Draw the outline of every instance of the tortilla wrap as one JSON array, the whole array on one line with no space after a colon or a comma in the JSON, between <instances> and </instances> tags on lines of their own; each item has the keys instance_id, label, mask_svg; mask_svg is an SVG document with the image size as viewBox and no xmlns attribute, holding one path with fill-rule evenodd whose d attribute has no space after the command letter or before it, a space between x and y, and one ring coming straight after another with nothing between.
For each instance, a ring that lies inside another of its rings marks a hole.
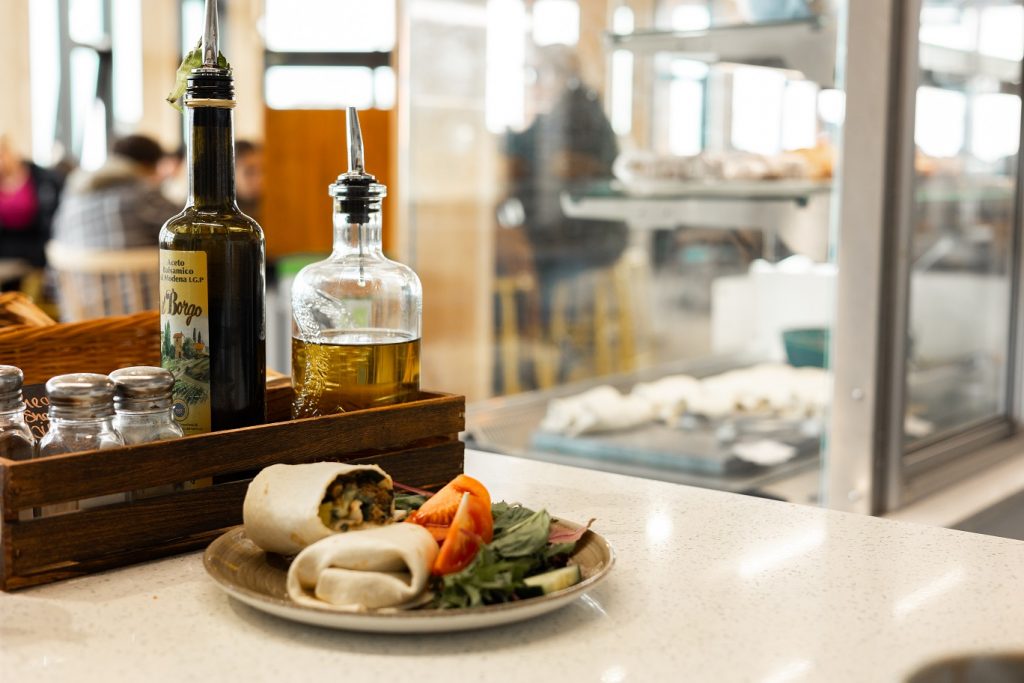
<instances>
[{"instance_id":1,"label":"tortilla wrap","mask_svg":"<svg viewBox=\"0 0 1024 683\"><path fill-rule=\"evenodd\" d=\"M329 462L299 465L273 465L262 470L249 485L243 505L243 520L247 537L263 550L288 555L295 554L310 544L339 532L325 524L320 515L320 506L331 486L339 476L354 476L363 472L378 472L383 478L379 485L391 494L389 517L393 514L393 485L390 477L377 465L353 465ZM375 526L368 523L352 527L360 529Z\"/></svg>"},{"instance_id":2,"label":"tortilla wrap","mask_svg":"<svg viewBox=\"0 0 1024 683\"><path fill-rule=\"evenodd\" d=\"M396 606L410 602L424 591L438 550L437 543L429 532L420 525L401 523L354 533L336 534L310 545L293 560L287 575L287 589L290 597L297 603L355 611Z\"/></svg>"}]
</instances>

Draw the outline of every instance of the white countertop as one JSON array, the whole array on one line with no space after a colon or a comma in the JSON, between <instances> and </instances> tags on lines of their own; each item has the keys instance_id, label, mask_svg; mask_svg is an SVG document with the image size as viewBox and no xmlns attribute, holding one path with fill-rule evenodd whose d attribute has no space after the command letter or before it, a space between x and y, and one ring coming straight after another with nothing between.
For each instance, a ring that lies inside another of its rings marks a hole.
<instances>
[{"instance_id":1,"label":"white countertop","mask_svg":"<svg viewBox=\"0 0 1024 683\"><path fill-rule=\"evenodd\" d=\"M1024 543L590 471L469 451L465 469L488 485L495 499L517 500L578 521L597 516L594 528L614 545L618 561L606 582L564 610L525 623L467 634L396 636L354 634L294 624L266 615L226 597L205 574L198 553L0 596L0 679L7 681L283 681L300 680L454 682L470 681L757 681L761 683L899 681L923 664L953 654L1024 649Z\"/></svg>"}]
</instances>

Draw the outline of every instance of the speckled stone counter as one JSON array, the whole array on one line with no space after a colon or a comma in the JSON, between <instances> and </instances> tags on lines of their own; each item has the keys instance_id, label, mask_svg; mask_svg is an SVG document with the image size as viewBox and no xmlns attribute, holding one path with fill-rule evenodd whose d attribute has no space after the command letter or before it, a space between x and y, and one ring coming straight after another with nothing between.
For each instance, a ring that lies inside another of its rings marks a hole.
<instances>
[{"instance_id":1,"label":"speckled stone counter","mask_svg":"<svg viewBox=\"0 0 1024 683\"><path fill-rule=\"evenodd\" d=\"M495 499L518 500L576 520L598 517L594 528L614 545L618 561L607 582L563 610L528 622L466 634L419 636L362 635L299 625L268 616L226 597L205 574L198 553L11 594L0 594L0 679L6 683L40 681L392 681L410 683L481 681L759 681L763 683L898 681L935 658L961 653L1024 650L1024 543L841 513L469 451L466 470L489 485Z\"/></svg>"}]
</instances>

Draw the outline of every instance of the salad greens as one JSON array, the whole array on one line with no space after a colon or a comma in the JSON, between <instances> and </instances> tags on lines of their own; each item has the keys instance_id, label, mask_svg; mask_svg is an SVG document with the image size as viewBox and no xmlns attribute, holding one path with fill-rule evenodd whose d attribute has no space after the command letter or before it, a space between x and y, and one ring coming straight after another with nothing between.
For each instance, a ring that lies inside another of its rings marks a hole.
<instances>
[{"instance_id":1,"label":"salad greens","mask_svg":"<svg viewBox=\"0 0 1024 683\"><path fill-rule=\"evenodd\" d=\"M410 511L419 509L427 499L425 495L410 493L396 493L394 497L395 509Z\"/></svg>"},{"instance_id":2,"label":"salad greens","mask_svg":"<svg viewBox=\"0 0 1024 683\"><path fill-rule=\"evenodd\" d=\"M526 577L564 567L581 533L573 539L551 543L548 538L552 536L552 519L545 510L534 511L517 504L500 502L492 505L492 515L494 519L494 536L492 542L482 547L470 565L461 571L436 578L434 587L435 597L428 607L441 608L460 608L507 602L538 593L523 582Z\"/></svg>"}]
</instances>

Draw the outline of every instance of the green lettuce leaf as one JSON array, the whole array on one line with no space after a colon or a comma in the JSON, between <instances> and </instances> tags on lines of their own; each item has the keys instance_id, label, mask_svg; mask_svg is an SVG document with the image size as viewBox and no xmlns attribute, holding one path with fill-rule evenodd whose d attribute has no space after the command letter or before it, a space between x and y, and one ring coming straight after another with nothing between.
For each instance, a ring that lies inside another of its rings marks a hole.
<instances>
[{"instance_id":1,"label":"green lettuce leaf","mask_svg":"<svg viewBox=\"0 0 1024 683\"><path fill-rule=\"evenodd\" d=\"M396 510L409 510L407 511L417 510L426 502L427 498L423 495L408 493L395 493L395 506Z\"/></svg>"},{"instance_id":2,"label":"green lettuce leaf","mask_svg":"<svg viewBox=\"0 0 1024 683\"><path fill-rule=\"evenodd\" d=\"M504 558L519 558L531 556L543 550L547 544L551 523L550 515L544 510L533 513L509 527L501 535L496 535L490 546L497 554Z\"/></svg>"},{"instance_id":3,"label":"green lettuce leaf","mask_svg":"<svg viewBox=\"0 0 1024 683\"><path fill-rule=\"evenodd\" d=\"M492 504L492 515L494 522L494 536L501 536L507 529L524 520L534 514L534 511L519 504L510 504L503 501Z\"/></svg>"}]
</instances>

